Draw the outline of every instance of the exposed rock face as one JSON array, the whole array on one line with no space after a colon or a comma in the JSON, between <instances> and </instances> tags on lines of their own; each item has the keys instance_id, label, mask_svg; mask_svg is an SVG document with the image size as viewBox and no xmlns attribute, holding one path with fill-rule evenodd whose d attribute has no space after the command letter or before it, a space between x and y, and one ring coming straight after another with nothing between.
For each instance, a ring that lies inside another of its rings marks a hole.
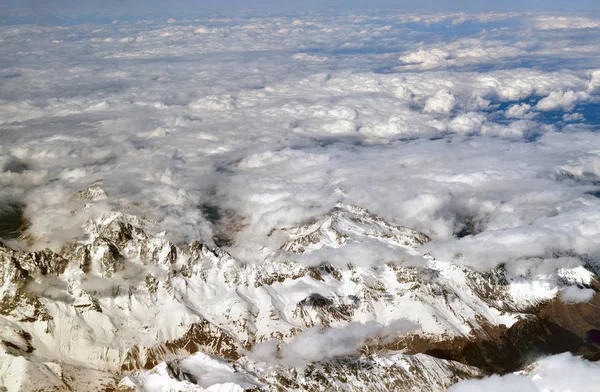
<instances>
[{"instance_id":1,"label":"exposed rock face","mask_svg":"<svg viewBox=\"0 0 600 392\"><path fill-rule=\"evenodd\" d=\"M74 194L72 199L77 200L92 201L105 200L108 196L107 194L101 186L102 184L102 180L98 180L89 187Z\"/></svg>"},{"instance_id":2,"label":"exposed rock face","mask_svg":"<svg viewBox=\"0 0 600 392\"><path fill-rule=\"evenodd\" d=\"M193 374L199 366L215 367L228 376L213 384L229 385L226 390L306 391L331 390L343 386L348 390L440 391L460 380L490 373L515 371L537 354L571 351L597 359L600 347L588 338L591 331L600 329L599 294L590 303L566 304L558 300L556 290L535 291L523 278L516 283L502 268L484 274L421 254L417 248L429 240L423 233L391 224L359 207L341 205L322 218L299 228L282 230L289 240L260 264L243 264L221 248L210 248L198 242L183 246L169 242L164 235L149 235L151 222L119 212L106 213L86 223L87 240L69 245L57 253L47 250L35 252L16 251L0 243L0 380L8 391L59 390L143 390L148 380L167 383L174 390L202 390L209 387L205 376ZM419 330L409 334L388 328L366 340L359 353L329 357L294 367L256 357L251 352L258 343L270 341L289 342L310 327L339 328L355 323L375 322L387 327L402 319L415 323ZM338 261L303 264L302 257L321 251L341 248L364 241L374 241L396 256L378 263L354 265ZM563 283L600 290L596 274L591 266L562 271ZM107 197L98 183L74 197L90 204Z\"/></svg>"},{"instance_id":3,"label":"exposed rock face","mask_svg":"<svg viewBox=\"0 0 600 392\"><path fill-rule=\"evenodd\" d=\"M23 213L23 205L19 203L14 202L0 207L0 239L9 239L18 237L25 224Z\"/></svg>"}]
</instances>

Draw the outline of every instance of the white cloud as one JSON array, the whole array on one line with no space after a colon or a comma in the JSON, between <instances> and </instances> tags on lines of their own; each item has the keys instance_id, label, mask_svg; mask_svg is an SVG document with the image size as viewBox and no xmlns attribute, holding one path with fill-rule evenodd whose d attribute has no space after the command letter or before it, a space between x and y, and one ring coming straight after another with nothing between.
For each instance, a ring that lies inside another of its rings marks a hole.
<instances>
[{"instance_id":1,"label":"white cloud","mask_svg":"<svg viewBox=\"0 0 600 392\"><path fill-rule=\"evenodd\" d=\"M562 302L569 303L575 303L586 302L590 301L593 297L596 292L592 289L582 289L574 286L570 286L562 290L560 298Z\"/></svg>"},{"instance_id":2,"label":"white cloud","mask_svg":"<svg viewBox=\"0 0 600 392\"><path fill-rule=\"evenodd\" d=\"M462 392L479 391L483 392L520 391L542 392L546 391L567 392L571 391L586 392L595 391L600 381L600 365L575 356L569 353L565 353L542 359L536 362L522 374L511 374L504 376L494 376L481 380L462 381L448 389L448 392Z\"/></svg>"},{"instance_id":3,"label":"white cloud","mask_svg":"<svg viewBox=\"0 0 600 392\"><path fill-rule=\"evenodd\" d=\"M413 96L413 92L408 88L402 85L401 85L394 89L394 93L398 98L406 100L412 100Z\"/></svg>"},{"instance_id":4,"label":"white cloud","mask_svg":"<svg viewBox=\"0 0 600 392\"><path fill-rule=\"evenodd\" d=\"M565 113L563 116L563 121L574 122L580 122L585 120L585 117L580 113Z\"/></svg>"},{"instance_id":5,"label":"white cloud","mask_svg":"<svg viewBox=\"0 0 600 392\"><path fill-rule=\"evenodd\" d=\"M447 59L451 55L442 49L434 48L428 51L420 50L400 57L401 61L408 65L413 65L411 64L419 65L423 69L429 69L437 67L445 64Z\"/></svg>"},{"instance_id":6,"label":"white cloud","mask_svg":"<svg viewBox=\"0 0 600 392\"><path fill-rule=\"evenodd\" d=\"M298 20L283 17L162 22L67 27L1 26L4 56L26 48L27 52L4 70L0 110L3 134L0 157L21 160L29 168L21 173L1 171L2 197L24 199L31 230L41 236L57 235L55 245L78 236L79 231L63 229L75 204L69 200L71 193L103 178L110 208L138 208L181 242L197 239L210 243L216 231L225 230L236 240L230 251L246 261L257 260L280 245L264 238L275 228L294 226L329 210L339 201L360 205L396 223L418 228L439 241L439 251L454 255L452 239L471 220L483 237L465 240L457 249L475 255L494 230L516 236L544 232L543 219L556 215L580 219L569 211L598 206L588 182L556 178L556 167L570 167L578 173L599 173L594 155L600 140L584 129L561 135L554 134L562 125L543 125L534 111L552 105L568 106L594 98L597 69L584 70L585 61L570 69L563 49L571 48L570 56L585 53L565 40L546 44L549 32L497 29L441 39L426 30L418 43L402 38L417 23L482 23L526 16L445 14L441 15L344 16L329 18L306 16ZM530 59L555 57L558 70L530 69L515 61L525 52ZM520 257L519 252L496 252L493 261L468 259L483 266ZM91 66L65 54L87 51L97 64L114 64L109 67ZM593 251L592 229L572 246ZM417 67L401 68L402 73L379 72L380 68L394 69L399 57ZM222 219L209 222L203 211L208 204L218 209ZM52 73L39 69L37 53L43 53ZM545 96L536 107L522 101ZM48 39L62 40L60 45L47 47ZM35 94L23 88L27 85L40 86ZM323 64L307 56L328 57ZM495 69L477 67L493 62ZM568 117L573 123L586 119Z\"/></svg>"},{"instance_id":7,"label":"white cloud","mask_svg":"<svg viewBox=\"0 0 600 392\"><path fill-rule=\"evenodd\" d=\"M581 16L557 16L541 15L532 17L535 28L542 30L565 29L594 29L600 27L600 19Z\"/></svg>"},{"instance_id":8,"label":"white cloud","mask_svg":"<svg viewBox=\"0 0 600 392\"><path fill-rule=\"evenodd\" d=\"M590 97L587 92L566 91L566 92L555 91L551 93L546 97L542 98L535 106L536 110L544 111L561 110L570 111L574 108L575 104L587 101Z\"/></svg>"},{"instance_id":9,"label":"white cloud","mask_svg":"<svg viewBox=\"0 0 600 392\"><path fill-rule=\"evenodd\" d=\"M301 366L314 362L355 354L369 341L376 338L384 339L391 335L400 335L413 332L419 327L408 320L399 319L386 326L373 322L362 323L354 322L340 328L323 328L319 326L315 326L300 333L289 342L280 344L273 340L256 345L250 354L253 359L268 362L294 367Z\"/></svg>"},{"instance_id":10,"label":"white cloud","mask_svg":"<svg viewBox=\"0 0 600 392\"><path fill-rule=\"evenodd\" d=\"M596 69L598 70L595 70L591 71L591 76L590 81L588 86L588 90L590 93L594 93L599 91L600 89L600 70Z\"/></svg>"},{"instance_id":11,"label":"white cloud","mask_svg":"<svg viewBox=\"0 0 600 392\"><path fill-rule=\"evenodd\" d=\"M483 380L471 381L464 381L457 384L448 389L448 392L472 392L476 391L481 392L503 392L508 391L531 392L538 392L540 391L531 380L523 376L510 374L505 376L499 376L495 375Z\"/></svg>"},{"instance_id":12,"label":"white cloud","mask_svg":"<svg viewBox=\"0 0 600 392\"><path fill-rule=\"evenodd\" d=\"M454 118L449 124L449 128L454 132L459 133L477 133L480 131L483 124L486 120L486 116L484 114L472 112L468 112L459 115Z\"/></svg>"},{"instance_id":13,"label":"white cloud","mask_svg":"<svg viewBox=\"0 0 600 392\"><path fill-rule=\"evenodd\" d=\"M532 105L525 103L520 104L516 104L512 105L506 110L505 115L507 118L526 119L530 119L534 118L538 113L531 113Z\"/></svg>"},{"instance_id":14,"label":"white cloud","mask_svg":"<svg viewBox=\"0 0 600 392\"><path fill-rule=\"evenodd\" d=\"M450 113L456 104L456 100L454 96L450 91L446 90L439 90L434 96L430 98L426 101L424 111L427 113Z\"/></svg>"}]
</instances>

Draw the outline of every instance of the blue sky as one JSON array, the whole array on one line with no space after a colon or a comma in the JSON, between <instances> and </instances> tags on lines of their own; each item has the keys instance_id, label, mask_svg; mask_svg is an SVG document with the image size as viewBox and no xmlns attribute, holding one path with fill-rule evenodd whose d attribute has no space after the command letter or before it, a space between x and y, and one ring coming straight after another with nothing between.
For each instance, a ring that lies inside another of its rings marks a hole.
<instances>
[{"instance_id":1,"label":"blue sky","mask_svg":"<svg viewBox=\"0 0 600 392\"><path fill-rule=\"evenodd\" d=\"M412 11L462 11L469 12L492 11L525 11L582 12L600 12L600 2L593 0L533 0L525 1L517 0L495 1L463 0L423 0L419 2L403 0L353 0L349 1L337 0L307 0L299 2L283 2L275 0L223 0L219 1L191 0L128 0L124 1L110 0L101 2L90 0L1 0L0 5L0 12L7 14L17 13L52 14L63 13L76 14L103 13L107 14L118 13L146 13L217 12L225 14L248 10L264 12L321 11L333 9L352 10L381 8Z\"/></svg>"}]
</instances>

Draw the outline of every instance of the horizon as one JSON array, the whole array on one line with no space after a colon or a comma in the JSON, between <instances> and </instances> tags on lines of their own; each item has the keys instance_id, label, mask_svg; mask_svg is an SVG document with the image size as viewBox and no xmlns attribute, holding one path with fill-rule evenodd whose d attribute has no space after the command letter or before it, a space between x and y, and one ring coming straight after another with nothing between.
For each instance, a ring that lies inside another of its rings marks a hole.
<instances>
[{"instance_id":1,"label":"horizon","mask_svg":"<svg viewBox=\"0 0 600 392\"><path fill-rule=\"evenodd\" d=\"M228 0L217 2L177 0L167 2L158 0L116 1L105 2L100 5L91 0L78 1L70 0L47 1L31 0L26 1L12 0L0 2L0 18L14 16L58 16L63 15L71 17L78 15L85 16L97 15L108 16L117 16L121 15L134 16L157 14L168 16L180 15L185 13L191 15L245 15L250 14L263 15L344 12L362 12L371 13L375 12L414 13L492 13L518 12L579 13L585 12L600 13L600 2L583 0L550 2L541 0L525 2L513 0L502 2L462 0L458 1L427 0L421 1L416 6L414 1L389 1L385 0L373 1L305 1L300 4L291 5L269 0L252 2L237 0Z\"/></svg>"}]
</instances>

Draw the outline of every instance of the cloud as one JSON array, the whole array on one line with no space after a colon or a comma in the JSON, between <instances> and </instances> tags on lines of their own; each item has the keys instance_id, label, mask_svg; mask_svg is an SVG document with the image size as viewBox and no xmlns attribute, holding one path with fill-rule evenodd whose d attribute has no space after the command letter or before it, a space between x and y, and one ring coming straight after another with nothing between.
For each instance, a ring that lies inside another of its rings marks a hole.
<instances>
[{"instance_id":1,"label":"cloud","mask_svg":"<svg viewBox=\"0 0 600 392\"><path fill-rule=\"evenodd\" d=\"M478 133L481 129L482 125L486 122L486 116L480 113L471 112L467 112L459 115L450 121L449 125L449 129L457 133Z\"/></svg>"},{"instance_id":2,"label":"cloud","mask_svg":"<svg viewBox=\"0 0 600 392\"><path fill-rule=\"evenodd\" d=\"M344 268L351 264L357 267L366 267L380 265L390 263L401 263L406 266L424 266L424 261L422 257L415 256L397 247L392 247L375 240L372 241L364 240L360 243L351 243L339 248L326 248L291 258L302 265L318 265L323 263L327 263L339 267Z\"/></svg>"},{"instance_id":3,"label":"cloud","mask_svg":"<svg viewBox=\"0 0 600 392\"><path fill-rule=\"evenodd\" d=\"M437 67L445 64L450 53L438 48L434 48L429 51L422 50L405 55L400 58L401 61L408 65L414 64L419 66L424 69L429 69Z\"/></svg>"},{"instance_id":4,"label":"cloud","mask_svg":"<svg viewBox=\"0 0 600 392\"><path fill-rule=\"evenodd\" d=\"M532 19L536 28L541 30L568 29L594 29L600 27L600 20L593 18L581 16L576 16L572 15L568 16L557 16L542 15L533 17Z\"/></svg>"},{"instance_id":5,"label":"cloud","mask_svg":"<svg viewBox=\"0 0 600 392\"><path fill-rule=\"evenodd\" d=\"M525 377L513 374L505 376L497 376L495 375L483 380L471 381L464 381L457 384L448 389L448 392L469 392L473 391L490 392L517 391L524 392L539 392L539 390L532 381Z\"/></svg>"},{"instance_id":6,"label":"cloud","mask_svg":"<svg viewBox=\"0 0 600 392\"><path fill-rule=\"evenodd\" d=\"M439 90L434 96L430 98L426 101L424 111L427 113L450 113L454 107L456 102L455 98L450 91L446 90Z\"/></svg>"},{"instance_id":7,"label":"cloud","mask_svg":"<svg viewBox=\"0 0 600 392\"><path fill-rule=\"evenodd\" d=\"M474 267L493 267L507 262L539 257L550 257L554 254L572 252L580 254L600 255L600 244L594 236L600 233L600 227L594 222L599 217L597 207L579 209L554 217L545 217L538 219L534 225L488 230L482 233L460 239L453 239L446 242L435 242L425 245L424 249L440 258L448 260L458 257L458 261Z\"/></svg>"},{"instance_id":8,"label":"cloud","mask_svg":"<svg viewBox=\"0 0 600 392\"><path fill-rule=\"evenodd\" d=\"M565 353L541 359L531 365L529 370L524 371L523 374L511 374L504 376L495 375L482 380L476 380L462 381L448 389L449 392L463 392L471 391L492 392L509 390L538 392L547 391L571 391L590 392L595 391L600 380L600 366L596 363L588 361L569 353Z\"/></svg>"},{"instance_id":9,"label":"cloud","mask_svg":"<svg viewBox=\"0 0 600 392\"><path fill-rule=\"evenodd\" d=\"M532 108L531 104L523 103L521 104L513 104L506 110L505 115L507 118L528 119L534 118L538 114L534 113L531 113Z\"/></svg>"},{"instance_id":10,"label":"cloud","mask_svg":"<svg viewBox=\"0 0 600 392\"><path fill-rule=\"evenodd\" d=\"M560 297L562 302L569 303L576 303L587 302L593 298L595 291L591 289L583 289L571 286L564 289L561 293Z\"/></svg>"},{"instance_id":11,"label":"cloud","mask_svg":"<svg viewBox=\"0 0 600 392\"><path fill-rule=\"evenodd\" d=\"M543 98L536 104L535 109L542 111L562 110L571 111L577 103L584 102L591 98L587 92L581 92L567 91L565 92L551 92L548 96Z\"/></svg>"},{"instance_id":12,"label":"cloud","mask_svg":"<svg viewBox=\"0 0 600 392\"><path fill-rule=\"evenodd\" d=\"M360 205L397 224L418 228L434 238L431 250L450 258L461 252L465 263L487 268L502 262L522 262L524 257L545 257L552 248L595 252L594 225L578 239L545 226L544 219L558 216L577 221L576 210L591 211L598 205L590 175L599 175L594 152L600 142L586 116L565 118L575 129L559 123L547 125L540 109L595 103L597 71L587 60L595 45L577 46L578 31L565 31L566 41L549 40L550 30L528 30L531 15L447 13L284 17L232 17L215 20L206 17L88 25L50 26L1 26L4 58L14 59L1 70L3 84L0 106L3 142L0 147L2 198L23 201L30 232L55 248L80 237L79 221L110 208L133 211L153 220L176 241L198 240L211 244L225 234L235 257L255 263L279 248L282 238L268 235L275 229L297 226L330 210L338 202ZM81 206L70 195L101 178L109 197L92 210L73 217L71 211ZM352 253L373 256L363 258L374 264L390 258L386 249L368 243ZM457 34L442 37L424 27L443 24ZM547 66L534 69L520 59L544 61ZM569 167L576 176L558 176L557 168ZM51 73L40 67L38 53L43 53ZM476 31L458 29L469 22L477 25ZM420 35L418 41L403 38L410 31ZM540 245L524 246L531 238L540 239ZM515 29L488 28L490 22ZM35 93L23 87L28 84L40 87ZM493 250L491 257L483 257L486 246ZM512 242L523 250L509 249ZM23 50L20 58L9 56ZM91 62L79 61L85 54Z\"/></svg>"},{"instance_id":13,"label":"cloud","mask_svg":"<svg viewBox=\"0 0 600 392\"><path fill-rule=\"evenodd\" d=\"M571 113L565 113L563 116L563 121L574 122L580 122L585 120L585 117L580 113L575 113L569 114Z\"/></svg>"},{"instance_id":14,"label":"cloud","mask_svg":"<svg viewBox=\"0 0 600 392\"><path fill-rule=\"evenodd\" d=\"M400 70L408 70L412 69L423 70L428 70L441 67L457 67L490 63L499 59L507 60L512 59L525 54L524 46L519 44L509 46L504 42L500 40L484 40L469 38L464 38L442 44L434 44L426 48L421 48L417 51L402 55L399 59L402 64L397 68Z\"/></svg>"},{"instance_id":15,"label":"cloud","mask_svg":"<svg viewBox=\"0 0 600 392\"><path fill-rule=\"evenodd\" d=\"M353 322L341 328L324 328L316 326L303 331L297 335L290 342L278 344L275 340L257 344L249 355L255 360L274 363L290 367L298 367L311 363L344 356L354 355L371 340L377 338L385 338L389 336L414 332L418 327L410 321L399 319L386 326L371 321L366 323Z\"/></svg>"}]
</instances>

